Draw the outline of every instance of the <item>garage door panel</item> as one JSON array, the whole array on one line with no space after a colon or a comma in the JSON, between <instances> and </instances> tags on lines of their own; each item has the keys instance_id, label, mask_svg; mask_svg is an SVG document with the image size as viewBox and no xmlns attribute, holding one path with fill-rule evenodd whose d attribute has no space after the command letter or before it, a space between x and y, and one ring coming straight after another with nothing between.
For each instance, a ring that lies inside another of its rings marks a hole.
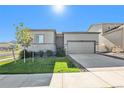
<instances>
[{"instance_id":1,"label":"garage door panel","mask_svg":"<svg viewBox=\"0 0 124 93\"><path fill-rule=\"evenodd\" d=\"M72 54L81 53L94 53L94 42L68 42L68 53Z\"/></svg>"}]
</instances>

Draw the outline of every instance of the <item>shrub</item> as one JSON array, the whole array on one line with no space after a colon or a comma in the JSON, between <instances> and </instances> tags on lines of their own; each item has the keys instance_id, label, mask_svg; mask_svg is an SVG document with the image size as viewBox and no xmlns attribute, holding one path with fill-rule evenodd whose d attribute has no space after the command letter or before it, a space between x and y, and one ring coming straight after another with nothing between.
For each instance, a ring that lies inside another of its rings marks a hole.
<instances>
[{"instance_id":1,"label":"shrub","mask_svg":"<svg viewBox=\"0 0 124 93\"><path fill-rule=\"evenodd\" d=\"M34 53L34 57L43 57L44 53L43 51L35 52L25 50L25 58L28 58L33 57L33 53ZM24 58L24 50L22 50L19 55L19 58L22 59ZM49 53L49 55L50 55L50 54Z\"/></svg>"},{"instance_id":2,"label":"shrub","mask_svg":"<svg viewBox=\"0 0 124 93\"><path fill-rule=\"evenodd\" d=\"M34 57L43 57L44 52L42 51L37 52L32 52L32 57L33 55L33 53L34 53Z\"/></svg>"},{"instance_id":3,"label":"shrub","mask_svg":"<svg viewBox=\"0 0 124 93\"><path fill-rule=\"evenodd\" d=\"M38 52L34 52L34 57L38 57L39 55L39 53Z\"/></svg>"},{"instance_id":4,"label":"shrub","mask_svg":"<svg viewBox=\"0 0 124 93\"><path fill-rule=\"evenodd\" d=\"M43 51L39 51L39 56L42 57L43 57L44 53Z\"/></svg>"},{"instance_id":5,"label":"shrub","mask_svg":"<svg viewBox=\"0 0 124 93\"><path fill-rule=\"evenodd\" d=\"M50 57L48 56L53 56L53 51L49 50L47 50L46 53L47 56Z\"/></svg>"},{"instance_id":6,"label":"shrub","mask_svg":"<svg viewBox=\"0 0 124 93\"><path fill-rule=\"evenodd\" d=\"M32 52L28 52L30 51L25 50L25 58L28 58L32 56ZM22 50L19 55L19 58L22 59L24 58L24 50Z\"/></svg>"},{"instance_id":7,"label":"shrub","mask_svg":"<svg viewBox=\"0 0 124 93\"><path fill-rule=\"evenodd\" d=\"M65 57L65 52L64 48L58 48L56 52L56 56L59 57Z\"/></svg>"}]
</instances>

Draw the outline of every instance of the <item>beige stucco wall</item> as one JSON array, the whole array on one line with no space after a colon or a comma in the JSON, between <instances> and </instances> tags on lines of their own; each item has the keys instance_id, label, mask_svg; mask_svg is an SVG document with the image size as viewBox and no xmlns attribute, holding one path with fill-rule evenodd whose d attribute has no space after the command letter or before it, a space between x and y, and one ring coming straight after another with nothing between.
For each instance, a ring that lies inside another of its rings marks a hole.
<instances>
[{"instance_id":1,"label":"beige stucco wall","mask_svg":"<svg viewBox=\"0 0 124 93\"><path fill-rule=\"evenodd\" d=\"M59 48L63 48L64 46L64 35L62 33L58 34L57 32L56 37L56 47Z\"/></svg>"},{"instance_id":2,"label":"beige stucco wall","mask_svg":"<svg viewBox=\"0 0 124 93\"><path fill-rule=\"evenodd\" d=\"M78 33L74 34L70 34L72 33L68 34L64 33L64 44L67 44L67 41L70 40L93 40L97 42L98 42L98 34L89 34L83 33L85 34L81 33L83 34L79 33L78 35ZM90 32L89 31L89 33L90 33Z\"/></svg>"},{"instance_id":3,"label":"beige stucco wall","mask_svg":"<svg viewBox=\"0 0 124 93\"><path fill-rule=\"evenodd\" d=\"M67 53L67 41L70 40L89 40L96 41L98 44L98 34L90 34L86 33L88 34L85 33L81 33L83 34L79 33L80 34L76 33L75 34L73 33L74 34L69 33L71 34L67 33L68 34L64 33L64 47ZM89 33L90 33L90 32L89 31Z\"/></svg>"},{"instance_id":4,"label":"beige stucco wall","mask_svg":"<svg viewBox=\"0 0 124 93\"><path fill-rule=\"evenodd\" d=\"M114 46L114 44L106 38L100 34L99 36L99 40L98 49L97 51L102 52L106 52L107 51L105 47L105 45L108 45L106 46L110 48Z\"/></svg>"},{"instance_id":5,"label":"beige stucco wall","mask_svg":"<svg viewBox=\"0 0 124 93\"><path fill-rule=\"evenodd\" d=\"M111 44L109 45L113 44L103 36L102 37L103 31L103 27L102 29L103 25L101 24L93 24L95 25L91 25L88 30L88 32L100 32L99 37L99 42L97 46L96 51L102 52L106 51L105 47L102 46L104 45L102 44L107 43L107 45Z\"/></svg>"},{"instance_id":6,"label":"beige stucco wall","mask_svg":"<svg viewBox=\"0 0 124 93\"><path fill-rule=\"evenodd\" d=\"M121 28L116 30L115 30L109 33L107 33L104 35L103 36L113 44L112 46L108 45L110 48L114 46L120 46L123 50L124 48L124 40L123 36L124 38L124 33L123 28Z\"/></svg>"},{"instance_id":7,"label":"beige stucco wall","mask_svg":"<svg viewBox=\"0 0 124 93\"><path fill-rule=\"evenodd\" d=\"M33 40L31 46L29 46L27 50L30 51L38 51L43 50L44 51L49 50L56 51L55 40L55 31L43 30L39 31L41 30L36 31L38 30L35 31L34 29L32 32L31 30ZM35 36L36 35L38 34L39 36L40 34L44 35L44 42L45 43L41 44L36 43Z\"/></svg>"},{"instance_id":8,"label":"beige stucco wall","mask_svg":"<svg viewBox=\"0 0 124 93\"><path fill-rule=\"evenodd\" d=\"M118 24L114 23L116 24L112 23L105 23L101 24L98 24L90 26L90 29L89 27L88 32L101 32L99 35L99 44L97 49L97 51L102 52L103 52L107 51L105 47L106 46L111 50L112 47L117 46L121 46L122 49L124 49L124 31L121 30L123 29L116 29L110 33L103 34L104 31L106 31L110 28L112 28L116 26L121 25L121 23L116 23ZM123 28L123 26L120 27Z\"/></svg>"},{"instance_id":9,"label":"beige stucco wall","mask_svg":"<svg viewBox=\"0 0 124 93\"><path fill-rule=\"evenodd\" d=\"M30 46L29 46L27 50L29 51L33 51L37 52L42 50L42 51L46 52L46 50L52 50L54 53L56 51L56 47L55 44L34 44Z\"/></svg>"},{"instance_id":10,"label":"beige stucco wall","mask_svg":"<svg viewBox=\"0 0 124 93\"><path fill-rule=\"evenodd\" d=\"M38 31L33 31L35 30L31 31L33 39L33 42L31 43L37 43L35 41L35 37L33 37L37 34L40 35L38 34L44 35L44 43L55 43L55 32L53 31L42 31L44 30Z\"/></svg>"}]
</instances>

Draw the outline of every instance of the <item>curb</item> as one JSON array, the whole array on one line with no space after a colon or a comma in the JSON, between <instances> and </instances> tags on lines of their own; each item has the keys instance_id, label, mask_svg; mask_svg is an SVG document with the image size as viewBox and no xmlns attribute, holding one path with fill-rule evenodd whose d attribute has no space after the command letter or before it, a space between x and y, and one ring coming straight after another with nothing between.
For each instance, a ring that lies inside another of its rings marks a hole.
<instances>
[{"instance_id":1,"label":"curb","mask_svg":"<svg viewBox=\"0 0 124 93\"><path fill-rule=\"evenodd\" d=\"M115 56L109 55L102 53L97 53L97 54L105 56L114 58L122 60L124 60L124 58L119 57Z\"/></svg>"}]
</instances>

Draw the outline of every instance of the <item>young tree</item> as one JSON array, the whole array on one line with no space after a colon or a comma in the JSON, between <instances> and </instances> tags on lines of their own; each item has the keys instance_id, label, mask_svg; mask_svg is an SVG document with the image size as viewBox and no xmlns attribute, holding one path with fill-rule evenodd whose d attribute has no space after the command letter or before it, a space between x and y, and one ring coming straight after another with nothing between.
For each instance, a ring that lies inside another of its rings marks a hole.
<instances>
[{"instance_id":1,"label":"young tree","mask_svg":"<svg viewBox=\"0 0 124 93\"><path fill-rule=\"evenodd\" d=\"M8 44L10 45L9 49L10 48L12 52L13 58L16 64L15 52L14 51L16 46L12 43Z\"/></svg>"},{"instance_id":2,"label":"young tree","mask_svg":"<svg viewBox=\"0 0 124 93\"><path fill-rule=\"evenodd\" d=\"M23 25L25 24L21 23L16 27L16 32L17 30L16 35L17 43L21 45L24 49L24 64L25 62L25 51L27 47L28 49L28 45L29 47L32 40L31 34L28 28Z\"/></svg>"}]
</instances>

